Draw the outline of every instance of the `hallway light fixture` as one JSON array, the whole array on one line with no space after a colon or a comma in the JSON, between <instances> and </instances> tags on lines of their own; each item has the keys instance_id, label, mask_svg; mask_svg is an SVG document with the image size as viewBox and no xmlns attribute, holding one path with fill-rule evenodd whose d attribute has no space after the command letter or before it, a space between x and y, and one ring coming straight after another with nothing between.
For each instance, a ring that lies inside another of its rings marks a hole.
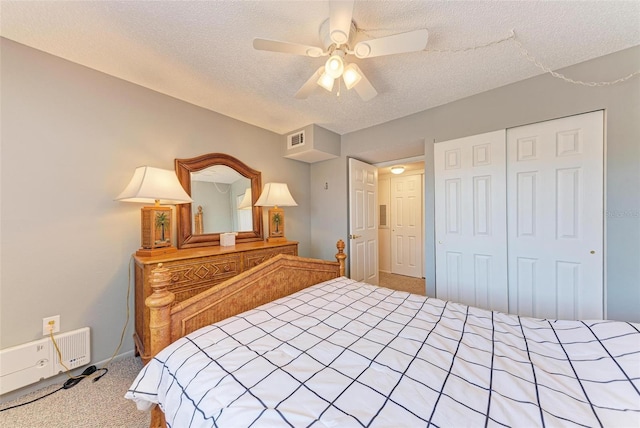
<instances>
[{"instance_id":1,"label":"hallway light fixture","mask_svg":"<svg viewBox=\"0 0 640 428\"><path fill-rule=\"evenodd\" d=\"M390 168L391 173L398 175L403 173L405 171L405 167L401 165L395 165Z\"/></svg>"}]
</instances>

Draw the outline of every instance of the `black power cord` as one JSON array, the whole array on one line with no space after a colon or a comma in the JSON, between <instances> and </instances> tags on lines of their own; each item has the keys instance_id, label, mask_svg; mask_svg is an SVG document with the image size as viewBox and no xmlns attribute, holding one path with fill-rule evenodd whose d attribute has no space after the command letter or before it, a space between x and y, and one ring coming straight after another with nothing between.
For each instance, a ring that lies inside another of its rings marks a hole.
<instances>
[{"instance_id":1,"label":"black power cord","mask_svg":"<svg viewBox=\"0 0 640 428\"><path fill-rule=\"evenodd\" d=\"M61 390L66 389L70 389L76 385L85 378L97 371L96 365L91 365L84 370L81 375L67 380L63 385L63 386L57 389L42 396L27 402L16 405L2 409L0 409L0 412L27 405L42 399L51 395ZM93 380L94 382L98 380L107 373L105 372ZM105 369L99 369L102 370L107 370Z\"/></svg>"},{"instance_id":2,"label":"black power cord","mask_svg":"<svg viewBox=\"0 0 640 428\"><path fill-rule=\"evenodd\" d=\"M63 389L69 389L76 385L86 377L90 375L96 371L97 370L95 365L91 365L84 370L82 374L76 377L71 378L66 381L63 386Z\"/></svg>"}]
</instances>

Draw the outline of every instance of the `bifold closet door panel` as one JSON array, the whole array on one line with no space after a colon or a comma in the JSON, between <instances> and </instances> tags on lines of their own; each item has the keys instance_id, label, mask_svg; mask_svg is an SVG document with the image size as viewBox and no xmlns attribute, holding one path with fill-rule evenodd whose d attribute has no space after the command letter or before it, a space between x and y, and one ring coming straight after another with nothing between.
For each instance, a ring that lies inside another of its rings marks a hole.
<instances>
[{"instance_id":1,"label":"bifold closet door panel","mask_svg":"<svg viewBox=\"0 0 640 428\"><path fill-rule=\"evenodd\" d=\"M603 319L603 201L604 115L602 111L589 113L513 128L507 130L507 171L509 311L520 315L556 319Z\"/></svg>"},{"instance_id":2,"label":"bifold closet door panel","mask_svg":"<svg viewBox=\"0 0 640 428\"><path fill-rule=\"evenodd\" d=\"M436 294L438 298L460 302L478 307L506 312L508 308L506 212L506 165L505 130L493 132L435 144L434 151L436 242Z\"/></svg>"}]
</instances>

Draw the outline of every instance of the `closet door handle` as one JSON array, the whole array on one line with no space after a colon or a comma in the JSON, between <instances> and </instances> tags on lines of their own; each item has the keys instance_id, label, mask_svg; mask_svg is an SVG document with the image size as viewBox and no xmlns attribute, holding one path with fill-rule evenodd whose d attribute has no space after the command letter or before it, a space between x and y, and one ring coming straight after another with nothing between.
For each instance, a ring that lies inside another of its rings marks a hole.
<instances>
[{"instance_id":1,"label":"closet door handle","mask_svg":"<svg viewBox=\"0 0 640 428\"><path fill-rule=\"evenodd\" d=\"M356 239L361 237L361 235L356 235L350 234L349 237L351 239Z\"/></svg>"}]
</instances>

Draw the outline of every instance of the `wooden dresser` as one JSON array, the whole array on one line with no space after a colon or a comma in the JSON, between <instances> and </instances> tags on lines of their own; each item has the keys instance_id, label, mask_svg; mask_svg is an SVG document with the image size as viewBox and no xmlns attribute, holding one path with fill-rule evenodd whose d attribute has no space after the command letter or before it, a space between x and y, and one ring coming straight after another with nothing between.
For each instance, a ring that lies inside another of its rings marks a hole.
<instances>
[{"instance_id":1,"label":"wooden dresser","mask_svg":"<svg viewBox=\"0 0 640 428\"><path fill-rule=\"evenodd\" d=\"M145 304L145 299L151 294L150 279L151 271L160 263L172 273L170 290L176 295L176 303L187 299L278 254L288 254L297 256L298 243L294 241L288 241L276 243L268 243L264 241L241 243L231 246L217 246L178 250L177 252L151 257L134 256L135 266L135 330L134 337L136 349L146 363L148 356L145 351L149 348L149 311Z\"/></svg>"}]
</instances>

